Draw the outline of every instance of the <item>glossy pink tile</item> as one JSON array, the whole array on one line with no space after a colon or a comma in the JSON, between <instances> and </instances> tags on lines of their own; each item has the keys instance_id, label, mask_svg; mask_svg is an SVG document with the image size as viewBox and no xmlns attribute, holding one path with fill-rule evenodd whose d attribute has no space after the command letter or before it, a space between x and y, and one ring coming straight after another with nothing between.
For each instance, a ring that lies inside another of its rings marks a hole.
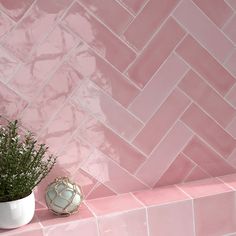
<instances>
[{"instance_id":1,"label":"glossy pink tile","mask_svg":"<svg viewBox=\"0 0 236 236\"><path fill-rule=\"evenodd\" d=\"M173 162L184 147L191 139L192 135L191 131L186 128L187 127L178 121L168 134L161 142L154 151L146 162L141 167L138 171L136 175L139 178L148 185L153 187L165 172L172 162Z\"/></svg>"},{"instance_id":2,"label":"glossy pink tile","mask_svg":"<svg viewBox=\"0 0 236 236\"><path fill-rule=\"evenodd\" d=\"M195 5L192 1L188 1L184 0L177 8L174 13L175 18L188 30L190 34L194 37L213 55L220 61L223 62L227 57L232 50L233 46L232 42L228 39L227 39L220 29ZM212 11L219 16L217 9L223 10L224 5L229 11L229 18L232 13L229 8L223 1L217 0L212 7ZM213 4L209 1L204 5L209 4ZM218 3L221 2L221 4ZM203 2L205 1L200 1Z\"/></svg>"},{"instance_id":3,"label":"glossy pink tile","mask_svg":"<svg viewBox=\"0 0 236 236\"><path fill-rule=\"evenodd\" d=\"M18 60L11 55L10 55L8 51L7 51L2 48L0 48L0 80L6 83L7 82L9 81L16 71L19 64Z\"/></svg>"},{"instance_id":4,"label":"glossy pink tile","mask_svg":"<svg viewBox=\"0 0 236 236\"><path fill-rule=\"evenodd\" d=\"M214 235L218 236L227 234L236 231L235 216L235 192L230 192L226 193L200 198L194 200L194 211L196 234L197 235L205 236Z\"/></svg>"},{"instance_id":5,"label":"glossy pink tile","mask_svg":"<svg viewBox=\"0 0 236 236\"><path fill-rule=\"evenodd\" d=\"M230 56L226 62L225 67L226 65L226 68L233 74L236 79L236 50L234 50L234 51L231 56Z\"/></svg>"},{"instance_id":6,"label":"glossy pink tile","mask_svg":"<svg viewBox=\"0 0 236 236\"><path fill-rule=\"evenodd\" d=\"M77 236L79 231L79 234L89 236L99 236L96 223L96 221L93 217L93 219L80 220L72 223L70 222L65 224L61 224L53 226L49 226L44 228L44 236L50 236L52 235L63 236L67 234L68 234L71 236Z\"/></svg>"},{"instance_id":7,"label":"glossy pink tile","mask_svg":"<svg viewBox=\"0 0 236 236\"><path fill-rule=\"evenodd\" d=\"M190 101L182 92L178 90L174 90L169 96L166 100L152 117L134 139L133 144L145 153L150 154L154 148L158 145L166 134L174 124L184 111L190 103Z\"/></svg>"},{"instance_id":8,"label":"glossy pink tile","mask_svg":"<svg viewBox=\"0 0 236 236\"><path fill-rule=\"evenodd\" d=\"M176 158L171 164L168 168L155 185L155 187L163 186L167 185L171 185L183 182L188 175L193 171L193 168L197 165L194 163L185 156L184 154L180 153Z\"/></svg>"},{"instance_id":9,"label":"glossy pink tile","mask_svg":"<svg viewBox=\"0 0 236 236\"><path fill-rule=\"evenodd\" d=\"M137 96L129 107L129 110L138 117L144 122L148 120L161 105L187 70L188 68L185 63L174 54L172 54L166 61L157 72L149 83L145 87L139 95Z\"/></svg>"},{"instance_id":10,"label":"glossy pink tile","mask_svg":"<svg viewBox=\"0 0 236 236\"><path fill-rule=\"evenodd\" d=\"M148 213L149 231L150 235L177 236L194 236L194 226L193 219L192 202L189 200L180 202L162 205L148 208Z\"/></svg>"},{"instance_id":11,"label":"glossy pink tile","mask_svg":"<svg viewBox=\"0 0 236 236\"><path fill-rule=\"evenodd\" d=\"M180 0L166 0L164 5L161 1L162 0L150 0L132 22L129 26L124 34L125 39L133 46L137 49L141 50L152 36L158 29L162 23L167 17L168 16L179 1Z\"/></svg>"},{"instance_id":12,"label":"glossy pink tile","mask_svg":"<svg viewBox=\"0 0 236 236\"><path fill-rule=\"evenodd\" d=\"M218 177L219 179L223 181L226 185L234 189L236 189L236 174L229 174L231 175L226 175Z\"/></svg>"},{"instance_id":13,"label":"glossy pink tile","mask_svg":"<svg viewBox=\"0 0 236 236\"><path fill-rule=\"evenodd\" d=\"M230 103L231 104L236 108L236 83L231 89L229 93L227 94L226 98Z\"/></svg>"},{"instance_id":14,"label":"glossy pink tile","mask_svg":"<svg viewBox=\"0 0 236 236\"><path fill-rule=\"evenodd\" d=\"M96 216L100 216L110 214L117 212L128 211L140 209L144 208L143 207L129 192L125 194L97 199L90 200L86 200L86 203L91 210Z\"/></svg>"},{"instance_id":15,"label":"glossy pink tile","mask_svg":"<svg viewBox=\"0 0 236 236\"><path fill-rule=\"evenodd\" d=\"M184 182L188 182L198 180L209 178L212 177L209 174L202 170L199 166L195 166L193 169L186 178Z\"/></svg>"},{"instance_id":16,"label":"glossy pink tile","mask_svg":"<svg viewBox=\"0 0 236 236\"><path fill-rule=\"evenodd\" d=\"M187 36L181 43L176 50L179 55L194 68L197 72L201 74L205 80L215 88L221 95L225 95L234 84L235 83L235 79L232 75L227 72L225 68L214 59L197 41L190 36ZM224 78L224 80L221 79Z\"/></svg>"},{"instance_id":17,"label":"glossy pink tile","mask_svg":"<svg viewBox=\"0 0 236 236\"><path fill-rule=\"evenodd\" d=\"M229 163L220 156L212 149L198 138L195 135L183 151L184 154L192 160L205 171L212 176L217 176L229 174L236 172L236 169L232 167Z\"/></svg>"},{"instance_id":18,"label":"glossy pink tile","mask_svg":"<svg viewBox=\"0 0 236 236\"><path fill-rule=\"evenodd\" d=\"M199 108L196 105L192 104L184 114L181 119L188 126L202 138L220 154L224 157L227 158L236 146L236 141L221 127L212 119L205 113Z\"/></svg>"},{"instance_id":19,"label":"glossy pink tile","mask_svg":"<svg viewBox=\"0 0 236 236\"><path fill-rule=\"evenodd\" d=\"M54 0L50 1L50 3L46 0L39 0L35 4L30 11L17 26L14 30L9 33L3 42L4 46L15 54L21 60L25 61L34 46L44 38L46 34L50 32L55 24L57 19L60 17L68 5L72 0L64 0L60 1Z\"/></svg>"},{"instance_id":20,"label":"glossy pink tile","mask_svg":"<svg viewBox=\"0 0 236 236\"><path fill-rule=\"evenodd\" d=\"M16 1L12 0L1 0L0 3L0 9L2 10L10 17L14 20L17 21L23 16L26 11L27 11L34 1L35 0L20 0Z\"/></svg>"},{"instance_id":21,"label":"glossy pink tile","mask_svg":"<svg viewBox=\"0 0 236 236\"><path fill-rule=\"evenodd\" d=\"M5 34L9 32L9 30L13 27L13 23L2 13L0 11L0 37L4 36ZM1 1L0 3L1 5Z\"/></svg>"},{"instance_id":22,"label":"glossy pink tile","mask_svg":"<svg viewBox=\"0 0 236 236\"><path fill-rule=\"evenodd\" d=\"M114 192L104 185L100 183L99 183L91 190L93 191L89 192L88 197L87 195L86 199L91 199L102 198L111 196L116 195L115 192Z\"/></svg>"},{"instance_id":23,"label":"glossy pink tile","mask_svg":"<svg viewBox=\"0 0 236 236\"><path fill-rule=\"evenodd\" d=\"M91 148L90 143L84 141L80 139L78 139L72 138L68 143L62 144L63 148L63 150L64 151L60 152L60 155L57 161L57 162L65 168L71 172L69 173L74 173L82 163L84 161L88 158L91 153L93 149ZM80 173L75 173L74 176L78 174Z\"/></svg>"},{"instance_id":24,"label":"glossy pink tile","mask_svg":"<svg viewBox=\"0 0 236 236\"><path fill-rule=\"evenodd\" d=\"M108 27L113 31L118 34L121 34L133 18L131 14L126 10L120 4L115 1L97 0L79 0L79 2L95 15L97 17Z\"/></svg>"},{"instance_id":25,"label":"glossy pink tile","mask_svg":"<svg viewBox=\"0 0 236 236\"><path fill-rule=\"evenodd\" d=\"M142 189L146 189L147 187L136 178L128 172L123 169L117 164L104 155L100 152L96 151L90 156L89 160L82 165L82 169L91 175L100 182L107 186L108 187L113 191L117 193L123 193L131 191L134 191Z\"/></svg>"},{"instance_id":26,"label":"glossy pink tile","mask_svg":"<svg viewBox=\"0 0 236 236\"><path fill-rule=\"evenodd\" d=\"M236 21L236 17L234 14L234 17L228 22L224 28L224 31L228 36L234 43L235 45L236 43L236 32L235 27Z\"/></svg>"},{"instance_id":27,"label":"glossy pink tile","mask_svg":"<svg viewBox=\"0 0 236 236\"><path fill-rule=\"evenodd\" d=\"M93 48L103 57L111 63L118 69L123 72L127 66L133 61L135 57L135 53L118 38L113 34L105 27L91 15L79 4L75 2L66 15L63 21L64 24L78 35Z\"/></svg>"},{"instance_id":28,"label":"glossy pink tile","mask_svg":"<svg viewBox=\"0 0 236 236\"><path fill-rule=\"evenodd\" d=\"M219 95L198 76L195 72L191 71L189 71L181 81L179 85L180 88L186 93L202 108L215 120L222 126L225 127L230 123L235 116L236 114L236 110L231 106Z\"/></svg>"},{"instance_id":29,"label":"glossy pink tile","mask_svg":"<svg viewBox=\"0 0 236 236\"><path fill-rule=\"evenodd\" d=\"M24 112L21 118L23 124L32 130L37 131L44 127L49 120L71 94L76 87L80 82L81 79L78 73L72 68L65 64L60 67L49 81L35 99L32 100L31 103ZM18 84L22 89L24 87ZM38 87L33 86L35 90Z\"/></svg>"},{"instance_id":30,"label":"glossy pink tile","mask_svg":"<svg viewBox=\"0 0 236 236\"><path fill-rule=\"evenodd\" d=\"M70 59L70 64L84 77L88 78L109 95L126 108L137 95L139 93L139 89L134 86L134 85L118 71L115 69L108 63L86 46L81 44L76 49Z\"/></svg>"},{"instance_id":31,"label":"glossy pink tile","mask_svg":"<svg viewBox=\"0 0 236 236\"><path fill-rule=\"evenodd\" d=\"M139 166L146 160L146 157L133 147L122 139L117 135L105 126L100 122L92 118L87 120L79 130L78 133L81 137L85 138L88 142L97 148L107 156L112 159L118 164L132 173L136 171Z\"/></svg>"},{"instance_id":32,"label":"glossy pink tile","mask_svg":"<svg viewBox=\"0 0 236 236\"><path fill-rule=\"evenodd\" d=\"M211 19L218 27L222 27L230 17L233 13L232 9L223 1L219 0L210 1L198 0L193 0L194 3ZM214 3L214 7L213 7L212 3Z\"/></svg>"},{"instance_id":33,"label":"glossy pink tile","mask_svg":"<svg viewBox=\"0 0 236 236\"><path fill-rule=\"evenodd\" d=\"M227 130L234 138L235 140L236 138L236 116L232 121L227 128Z\"/></svg>"},{"instance_id":34,"label":"glossy pink tile","mask_svg":"<svg viewBox=\"0 0 236 236\"><path fill-rule=\"evenodd\" d=\"M236 169L236 147L227 159L231 165L235 167Z\"/></svg>"},{"instance_id":35,"label":"glossy pink tile","mask_svg":"<svg viewBox=\"0 0 236 236\"><path fill-rule=\"evenodd\" d=\"M74 214L69 217L65 217L57 216L47 209L42 210L38 210L37 209L36 214L41 223L43 227L47 227L52 226L52 227L57 225L58 226L64 224L64 225L69 224L75 223L79 221L86 220L93 218L93 215L86 205L82 203L80 206L79 211L78 213Z\"/></svg>"},{"instance_id":36,"label":"glossy pink tile","mask_svg":"<svg viewBox=\"0 0 236 236\"><path fill-rule=\"evenodd\" d=\"M139 199L145 206L156 206L165 204L169 204L173 202L176 202L190 199L189 197L176 187L172 185L173 186L168 186L156 188L151 190L147 190L136 192L133 193L135 197Z\"/></svg>"},{"instance_id":37,"label":"glossy pink tile","mask_svg":"<svg viewBox=\"0 0 236 236\"><path fill-rule=\"evenodd\" d=\"M5 117L9 119L13 119L17 118L24 108L25 108L27 104L28 103L24 100L17 94L7 86L1 82L0 83L0 114L4 114Z\"/></svg>"},{"instance_id":38,"label":"glossy pink tile","mask_svg":"<svg viewBox=\"0 0 236 236\"><path fill-rule=\"evenodd\" d=\"M143 236L148 235L147 230L147 225L146 214L145 209L141 209L139 210L134 210L129 212L121 213L123 214L110 215L102 216L98 218L98 225L100 233L101 236L113 236L128 235Z\"/></svg>"},{"instance_id":39,"label":"glossy pink tile","mask_svg":"<svg viewBox=\"0 0 236 236\"><path fill-rule=\"evenodd\" d=\"M141 10L148 0L118 0L121 2L130 10L135 14L136 14Z\"/></svg>"},{"instance_id":40,"label":"glossy pink tile","mask_svg":"<svg viewBox=\"0 0 236 236\"><path fill-rule=\"evenodd\" d=\"M183 37L185 33L183 29L179 26L173 18L169 18L165 23L161 29L155 36L144 50L137 58L137 59L128 70L128 76L141 88L143 88L155 73L161 65L166 59L178 43Z\"/></svg>"},{"instance_id":41,"label":"glossy pink tile","mask_svg":"<svg viewBox=\"0 0 236 236\"><path fill-rule=\"evenodd\" d=\"M195 198L199 198L204 197L210 195L214 195L231 191L233 191L223 183L215 178L206 178L208 179L199 180L181 184L178 185L181 189L195 199Z\"/></svg>"},{"instance_id":42,"label":"glossy pink tile","mask_svg":"<svg viewBox=\"0 0 236 236\"><path fill-rule=\"evenodd\" d=\"M81 123L86 116L84 112L80 107L73 105L69 103L65 103L61 108L54 118L50 122L40 135L40 139L48 145L49 145L52 152L58 153L62 147L62 144L69 140L69 139Z\"/></svg>"},{"instance_id":43,"label":"glossy pink tile","mask_svg":"<svg viewBox=\"0 0 236 236\"><path fill-rule=\"evenodd\" d=\"M235 10L236 10L236 1L234 0L226 0L226 1L229 5L230 6Z\"/></svg>"},{"instance_id":44,"label":"glossy pink tile","mask_svg":"<svg viewBox=\"0 0 236 236\"><path fill-rule=\"evenodd\" d=\"M89 110L95 117L107 125L124 138L129 140L133 138L143 126L141 122L135 118L132 114L128 113L124 108L117 103L101 90L95 86L92 82L87 81L74 93L73 98L76 102L82 104L82 106Z\"/></svg>"}]
</instances>

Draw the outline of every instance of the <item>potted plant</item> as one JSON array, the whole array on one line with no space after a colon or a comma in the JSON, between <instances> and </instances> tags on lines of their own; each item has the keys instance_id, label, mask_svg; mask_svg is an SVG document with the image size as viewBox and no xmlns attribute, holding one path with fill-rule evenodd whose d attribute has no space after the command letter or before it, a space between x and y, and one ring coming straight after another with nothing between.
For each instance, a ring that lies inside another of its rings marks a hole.
<instances>
[{"instance_id":1,"label":"potted plant","mask_svg":"<svg viewBox=\"0 0 236 236\"><path fill-rule=\"evenodd\" d=\"M16 228L29 223L33 217L35 209L35 202L33 190L50 171L54 165L56 160L56 156L47 154L48 147L44 144L38 144L32 133L28 132L23 135L19 135L20 131L18 121L8 121L6 126L0 126L0 227L5 229Z\"/></svg>"}]
</instances>

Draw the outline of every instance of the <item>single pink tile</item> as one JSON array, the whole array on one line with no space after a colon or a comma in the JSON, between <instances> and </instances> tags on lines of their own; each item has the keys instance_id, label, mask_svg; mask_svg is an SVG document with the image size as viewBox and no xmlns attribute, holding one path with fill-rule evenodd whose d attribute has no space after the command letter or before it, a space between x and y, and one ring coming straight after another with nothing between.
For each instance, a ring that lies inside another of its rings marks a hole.
<instances>
[{"instance_id":1,"label":"single pink tile","mask_svg":"<svg viewBox=\"0 0 236 236\"><path fill-rule=\"evenodd\" d=\"M234 14L234 17L229 21L224 28L224 31L232 41L236 44L236 31L235 27L236 23L236 17Z\"/></svg>"},{"instance_id":2,"label":"single pink tile","mask_svg":"<svg viewBox=\"0 0 236 236\"><path fill-rule=\"evenodd\" d=\"M120 214L112 215L108 215L102 216L98 218L98 225L100 233L101 236L111 236L128 235L143 236L148 235L147 230L147 222L145 209L141 209L139 210L135 210L128 212L124 212Z\"/></svg>"},{"instance_id":3,"label":"single pink tile","mask_svg":"<svg viewBox=\"0 0 236 236\"><path fill-rule=\"evenodd\" d=\"M134 137L143 126L141 122L131 114L127 112L124 108L117 103L101 90L95 86L91 81L87 81L73 94L73 99L91 112L95 117L106 124L110 127L116 132L123 137L130 140Z\"/></svg>"},{"instance_id":4,"label":"single pink tile","mask_svg":"<svg viewBox=\"0 0 236 236\"><path fill-rule=\"evenodd\" d=\"M64 0L60 1L54 0L48 2L48 0L40 0L36 2L36 3L30 11L17 26L14 30L10 32L4 40L3 45L8 49L14 53L17 57L23 61L25 61L34 46L44 38L46 34L50 31L55 24L58 17L60 17L68 5L72 0Z\"/></svg>"},{"instance_id":5,"label":"single pink tile","mask_svg":"<svg viewBox=\"0 0 236 236\"><path fill-rule=\"evenodd\" d=\"M190 36L187 36L181 43L176 50L179 55L187 62L197 71L202 75L204 79L208 81L221 95L225 95L229 90L235 83L235 79L230 73L210 55L208 51L207 51L202 47L201 47L199 43Z\"/></svg>"},{"instance_id":6,"label":"single pink tile","mask_svg":"<svg viewBox=\"0 0 236 236\"><path fill-rule=\"evenodd\" d=\"M218 177L218 178L224 182L224 183L233 188L236 189L236 173L233 174L227 175L226 175Z\"/></svg>"},{"instance_id":7,"label":"single pink tile","mask_svg":"<svg viewBox=\"0 0 236 236\"><path fill-rule=\"evenodd\" d=\"M149 155L152 151L159 143L176 121L181 115L190 103L190 101L182 92L178 90L174 90L169 96L166 100L152 117L138 134L132 143L146 154Z\"/></svg>"},{"instance_id":8,"label":"single pink tile","mask_svg":"<svg viewBox=\"0 0 236 236\"><path fill-rule=\"evenodd\" d=\"M217 154L214 150L209 147L198 138L195 135L183 151L184 154L192 160L205 171L211 175L212 176L216 176L230 174L236 172L236 169L231 166L227 161Z\"/></svg>"},{"instance_id":9,"label":"single pink tile","mask_svg":"<svg viewBox=\"0 0 236 236\"><path fill-rule=\"evenodd\" d=\"M104 26L84 9L80 4L74 3L73 5L67 13L63 21L65 25L77 34L93 48L102 56L106 59L118 69L123 72L127 66L135 59L135 53L118 38L113 34Z\"/></svg>"},{"instance_id":10,"label":"single pink tile","mask_svg":"<svg viewBox=\"0 0 236 236\"><path fill-rule=\"evenodd\" d=\"M76 87L76 85L80 83L80 78L78 74L74 69L67 65L63 65L63 66L59 68L53 76L37 96L36 98L31 101L31 103L24 112L21 118L23 124L32 130L39 131L49 120L61 106L65 101L71 94ZM17 80L17 86L21 86L19 85Z\"/></svg>"},{"instance_id":11,"label":"single pink tile","mask_svg":"<svg viewBox=\"0 0 236 236\"><path fill-rule=\"evenodd\" d=\"M166 59L178 43L183 37L185 33L183 29L179 26L173 18L169 18L158 33L154 37L149 44L139 56L137 59L128 70L128 75L139 87L143 88L155 73L161 65Z\"/></svg>"},{"instance_id":12,"label":"single pink tile","mask_svg":"<svg viewBox=\"0 0 236 236\"><path fill-rule=\"evenodd\" d=\"M128 172L123 169L117 164L100 152L96 151L90 156L89 160L82 165L82 169L88 173L100 182L107 186L108 187L113 191L117 193L124 193L132 191L138 191L136 190L146 189L147 187L136 178Z\"/></svg>"},{"instance_id":13,"label":"single pink tile","mask_svg":"<svg viewBox=\"0 0 236 236\"><path fill-rule=\"evenodd\" d=\"M138 12L144 5L148 0L119 0L123 3L125 3L123 4L127 6L126 7L134 13L138 13Z\"/></svg>"},{"instance_id":14,"label":"single pink tile","mask_svg":"<svg viewBox=\"0 0 236 236\"><path fill-rule=\"evenodd\" d=\"M195 72L191 71L189 71L181 81L179 85L180 88L186 93L202 108L215 120L222 126L225 127L230 123L235 116L236 114L236 110L231 106L219 95L198 76Z\"/></svg>"},{"instance_id":15,"label":"single pink tile","mask_svg":"<svg viewBox=\"0 0 236 236\"><path fill-rule=\"evenodd\" d=\"M236 10L236 0L226 0L227 3L235 10Z\"/></svg>"},{"instance_id":16,"label":"single pink tile","mask_svg":"<svg viewBox=\"0 0 236 236\"><path fill-rule=\"evenodd\" d=\"M196 235L206 236L213 235L225 235L232 232L236 232L235 201L235 192L229 192L227 193L221 194L200 198L194 200L194 211L195 223Z\"/></svg>"},{"instance_id":17,"label":"single pink tile","mask_svg":"<svg viewBox=\"0 0 236 236\"><path fill-rule=\"evenodd\" d=\"M229 93L227 94L226 98L236 109L236 83L231 89ZM236 60L236 57L235 58Z\"/></svg>"},{"instance_id":18,"label":"single pink tile","mask_svg":"<svg viewBox=\"0 0 236 236\"><path fill-rule=\"evenodd\" d=\"M124 30L133 18L131 14L126 10L120 4L115 1L97 0L79 0L80 4L81 3L88 9L97 17L109 28L114 32L120 35Z\"/></svg>"},{"instance_id":19,"label":"single pink tile","mask_svg":"<svg viewBox=\"0 0 236 236\"><path fill-rule=\"evenodd\" d=\"M235 117L232 122L231 122L227 128L227 130L234 138L235 140L236 138L236 117Z\"/></svg>"},{"instance_id":20,"label":"single pink tile","mask_svg":"<svg viewBox=\"0 0 236 236\"><path fill-rule=\"evenodd\" d=\"M0 229L0 232L1 236L14 236L12 235L18 236L16 235L25 236L33 236L31 235L39 236L43 236L42 228L40 224L39 225L39 221L35 215L34 216L30 223L19 228L12 229L10 230Z\"/></svg>"},{"instance_id":21,"label":"single pink tile","mask_svg":"<svg viewBox=\"0 0 236 236\"><path fill-rule=\"evenodd\" d=\"M190 198L175 186L164 186L166 187L161 187L150 190L145 190L133 193L137 199L138 198L145 206L154 206L166 204L169 204L173 202L176 202L185 200L190 199Z\"/></svg>"},{"instance_id":22,"label":"single pink tile","mask_svg":"<svg viewBox=\"0 0 236 236\"><path fill-rule=\"evenodd\" d=\"M137 95L139 93L139 89L137 88L123 76L120 72L115 69L99 56L86 46L81 44L76 49L70 59L70 63L84 78L88 78L92 81L99 87L121 104L126 108Z\"/></svg>"},{"instance_id":23,"label":"single pink tile","mask_svg":"<svg viewBox=\"0 0 236 236\"><path fill-rule=\"evenodd\" d=\"M223 183L217 179L215 178L209 178L207 179L199 180L181 184L178 185L181 189L192 197L195 198L199 198L210 195L214 195L231 191L233 191Z\"/></svg>"},{"instance_id":24,"label":"single pink tile","mask_svg":"<svg viewBox=\"0 0 236 236\"><path fill-rule=\"evenodd\" d=\"M213 55L221 62L225 60L234 47L231 41L227 39L218 27L212 22L209 19L192 1L183 1L177 8L174 13L174 16L190 33L193 36ZM218 0L214 3L210 1L201 1L202 2L206 2L206 5L210 5L213 12L219 16L217 10L221 7L226 6L229 11L231 9L223 2L225 1ZM232 14L232 10L228 13ZM221 4L217 3L221 1Z\"/></svg>"},{"instance_id":25,"label":"single pink tile","mask_svg":"<svg viewBox=\"0 0 236 236\"><path fill-rule=\"evenodd\" d=\"M150 235L176 236L194 236L194 228L193 215L192 202L189 200L180 202L174 203L153 207L148 208L148 213L149 231Z\"/></svg>"},{"instance_id":26,"label":"single pink tile","mask_svg":"<svg viewBox=\"0 0 236 236\"><path fill-rule=\"evenodd\" d=\"M151 155L147 161L141 167L138 171L136 175L139 178L145 183L153 187L156 183L166 171L170 165L175 159L192 137L192 134L190 130L186 128L187 127L178 121L168 134L161 142Z\"/></svg>"},{"instance_id":27,"label":"single pink tile","mask_svg":"<svg viewBox=\"0 0 236 236\"><path fill-rule=\"evenodd\" d=\"M98 185L93 189L92 190L86 198L87 200L90 199L94 199L107 197L111 196L116 195L115 192L114 192L104 185L100 183L98 183Z\"/></svg>"},{"instance_id":28,"label":"single pink tile","mask_svg":"<svg viewBox=\"0 0 236 236\"><path fill-rule=\"evenodd\" d=\"M99 182L90 175L81 169L78 169L77 171L72 174L71 179L74 182L80 186L81 186L83 195L84 200L88 194L98 183Z\"/></svg>"},{"instance_id":29,"label":"single pink tile","mask_svg":"<svg viewBox=\"0 0 236 236\"><path fill-rule=\"evenodd\" d=\"M181 153L177 156L177 157L171 164L168 168L155 185L155 187L170 185L176 184L181 182L185 180L186 177L190 174L193 169L195 165L194 163L187 158L186 157L186 156Z\"/></svg>"},{"instance_id":30,"label":"single pink tile","mask_svg":"<svg viewBox=\"0 0 236 236\"><path fill-rule=\"evenodd\" d=\"M184 181L184 182L188 182L198 180L209 178L212 177L209 174L202 170L199 166L195 166L193 170L192 170Z\"/></svg>"},{"instance_id":31,"label":"single pink tile","mask_svg":"<svg viewBox=\"0 0 236 236\"><path fill-rule=\"evenodd\" d=\"M1 82L0 83L0 114L4 114L5 117L9 119L13 119L17 118L22 111L26 106L27 104L25 100L24 100L17 94L6 85Z\"/></svg>"},{"instance_id":32,"label":"single pink tile","mask_svg":"<svg viewBox=\"0 0 236 236\"><path fill-rule=\"evenodd\" d=\"M40 135L40 140L41 140L49 146L52 151L53 152L58 153L62 147L63 143L67 142L74 132L79 126L85 117L86 116L83 110L79 107L71 104L67 102L63 106L54 118L54 119L50 121L50 122Z\"/></svg>"},{"instance_id":33,"label":"single pink tile","mask_svg":"<svg viewBox=\"0 0 236 236\"><path fill-rule=\"evenodd\" d=\"M70 141L65 144L62 152L61 152L57 161L60 165L65 166L63 167L72 173L74 173L74 171L78 169L78 168L81 164L84 161L88 158L92 151L90 144L80 139L78 139L72 138Z\"/></svg>"},{"instance_id":34,"label":"single pink tile","mask_svg":"<svg viewBox=\"0 0 236 236\"><path fill-rule=\"evenodd\" d=\"M117 212L130 211L139 209L144 207L129 193L124 194L97 199L87 200L86 199L86 203L91 210L96 216L100 216Z\"/></svg>"},{"instance_id":35,"label":"single pink tile","mask_svg":"<svg viewBox=\"0 0 236 236\"><path fill-rule=\"evenodd\" d=\"M43 226L44 227L54 226L55 227L57 225L75 223L83 220L87 220L93 218L93 214L90 211L85 204L82 203L80 206L79 211L78 213L74 214L69 217L65 217L57 216L47 209L42 210L38 210L37 209L36 214L40 222Z\"/></svg>"},{"instance_id":36,"label":"single pink tile","mask_svg":"<svg viewBox=\"0 0 236 236\"><path fill-rule=\"evenodd\" d=\"M79 130L78 134L85 139L91 144L97 148L106 155L115 161L119 165L128 170L129 172L134 173L137 169L146 159L146 157L133 147L122 139L117 135L105 126L100 122L92 118L92 119L87 120Z\"/></svg>"},{"instance_id":37,"label":"single pink tile","mask_svg":"<svg viewBox=\"0 0 236 236\"><path fill-rule=\"evenodd\" d=\"M174 54L172 54L157 72L149 83L145 87L142 91L134 100L130 106L129 110L138 117L145 123L153 114L156 110L163 102L187 70L188 68L185 63Z\"/></svg>"},{"instance_id":38,"label":"single pink tile","mask_svg":"<svg viewBox=\"0 0 236 236\"><path fill-rule=\"evenodd\" d=\"M3 14L0 11L0 37L1 37L7 33L8 33L11 28L13 27L13 23ZM1 1L0 3L1 5Z\"/></svg>"},{"instance_id":39,"label":"single pink tile","mask_svg":"<svg viewBox=\"0 0 236 236\"><path fill-rule=\"evenodd\" d=\"M221 127L211 118L199 108L194 104L192 104L184 114L181 119L188 126L201 137L220 154L224 157L228 157L235 147L236 145L236 141Z\"/></svg>"},{"instance_id":40,"label":"single pink tile","mask_svg":"<svg viewBox=\"0 0 236 236\"><path fill-rule=\"evenodd\" d=\"M161 0L150 0L132 22L129 26L124 34L125 39L133 46L137 49L141 50L152 36L157 30L165 19L167 18L171 11L172 11L179 1L180 0L166 0L164 5Z\"/></svg>"},{"instance_id":41,"label":"single pink tile","mask_svg":"<svg viewBox=\"0 0 236 236\"><path fill-rule=\"evenodd\" d=\"M23 16L26 11L27 11L34 1L35 0L20 0L16 1L12 0L1 0L0 3L0 8L9 16L14 20L17 21Z\"/></svg>"},{"instance_id":42,"label":"single pink tile","mask_svg":"<svg viewBox=\"0 0 236 236\"><path fill-rule=\"evenodd\" d=\"M6 83L7 82L10 80L16 71L19 64L19 61L9 54L10 53L2 48L0 48L0 80Z\"/></svg>"},{"instance_id":43,"label":"single pink tile","mask_svg":"<svg viewBox=\"0 0 236 236\"><path fill-rule=\"evenodd\" d=\"M194 3L211 19L217 26L221 28L232 15L233 13L232 9L223 1L221 0L213 0L208 1L200 0L193 0Z\"/></svg>"},{"instance_id":44,"label":"single pink tile","mask_svg":"<svg viewBox=\"0 0 236 236\"><path fill-rule=\"evenodd\" d=\"M230 57L228 59L225 64L226 68L233 74L236 79L236 50L234 50L234 51Z\"/></svg>"},{"instance_id":45,"label":"single pink tile","mask_svg":"<svg viewBox=\"0 0 236 236\"><path fill-rule=\"evenodd\" d=\"M73 222L69 222L65 224L64 223L52 226L44 227L44 236L49 236L53 235L60 236L64 236L68 234L71 236L77 236L79 231L79 234L89 236L99 236L97 228L97 224L95 219L91 219L80 220ZM64 218L65 217L61 218L64 219Z\"/></svg>"}]
</instances>

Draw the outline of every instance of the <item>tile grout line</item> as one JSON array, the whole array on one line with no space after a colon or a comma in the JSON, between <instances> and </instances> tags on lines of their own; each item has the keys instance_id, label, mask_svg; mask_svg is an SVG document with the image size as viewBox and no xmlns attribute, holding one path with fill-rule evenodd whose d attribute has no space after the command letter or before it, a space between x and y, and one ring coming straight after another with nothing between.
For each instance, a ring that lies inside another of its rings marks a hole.
<instances>
[{"instance_id":1,"label":"tile grout line","mask_svg":"<svg viewBox=\"0 0 236 236\"><path fill-rule=\"evenodd\" d=\"M225 33L223 34L227 34L223 31L225 30L225 26L226 28L227 26L231 21L234 17L235 16L235 12L233 12L233 13L224 23L220 28L219 26L220 31L222 31Z\"/></svg>"},{"instance_id":2,"label":"tile grout line","mask_svg":"<svg viewBox=\"0 0 236 236\"><path fill-rule=\"evenodd\" d=\"M220 178L222 176L216 176L215 178L217 179L228 187L234 191L235 191L235 188L229 184L225 182L225 181Z\"/></svg>"},{"instance_id":3,"label":"tile grout line","mask_svg":"<svg viewBox=\"0 0 236 236\"><path fill-rule=\"evenodd\" d=\"M233 12L236 12L236 9L235 9L229 4L227 0L224 0L225 4L229 6L227 7L230 7Z\"/></svg>"},{"instance_id":4,"label":"tile grout line","mask_svg":"<svg viewBox=\"0 0 236 236\"><path fill-rule=\"evenodd\" d=\"M114 0L117 4L132 16L132 18L135 18L136 16L132 11L131 12L129 8L125 6L126 5L118 0Z\"/></svg>"}]
</instances>

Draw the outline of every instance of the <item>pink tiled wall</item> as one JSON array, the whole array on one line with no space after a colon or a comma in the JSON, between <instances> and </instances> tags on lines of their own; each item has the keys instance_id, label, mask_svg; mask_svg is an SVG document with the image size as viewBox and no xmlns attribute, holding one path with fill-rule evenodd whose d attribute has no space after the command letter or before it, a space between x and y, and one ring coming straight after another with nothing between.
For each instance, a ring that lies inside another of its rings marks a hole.
<instances>
[{"instance_id":1,"label":"pink tiled wall","mask_svg":"<svg viewBox=\"0 0 236 236\"><path fill-rule=\"evenodd\" d=\"M210 177L236 173L236 0L63 0L0 0L0 112L4 117L21 119L22 126L35 132L38 138L49 145L51 151L59 155L57 166L36 191L38 200L43 202L44 187L58 175L68 175L81 185L87 199L107 196Z\"/></svg>"}]
</instances>

